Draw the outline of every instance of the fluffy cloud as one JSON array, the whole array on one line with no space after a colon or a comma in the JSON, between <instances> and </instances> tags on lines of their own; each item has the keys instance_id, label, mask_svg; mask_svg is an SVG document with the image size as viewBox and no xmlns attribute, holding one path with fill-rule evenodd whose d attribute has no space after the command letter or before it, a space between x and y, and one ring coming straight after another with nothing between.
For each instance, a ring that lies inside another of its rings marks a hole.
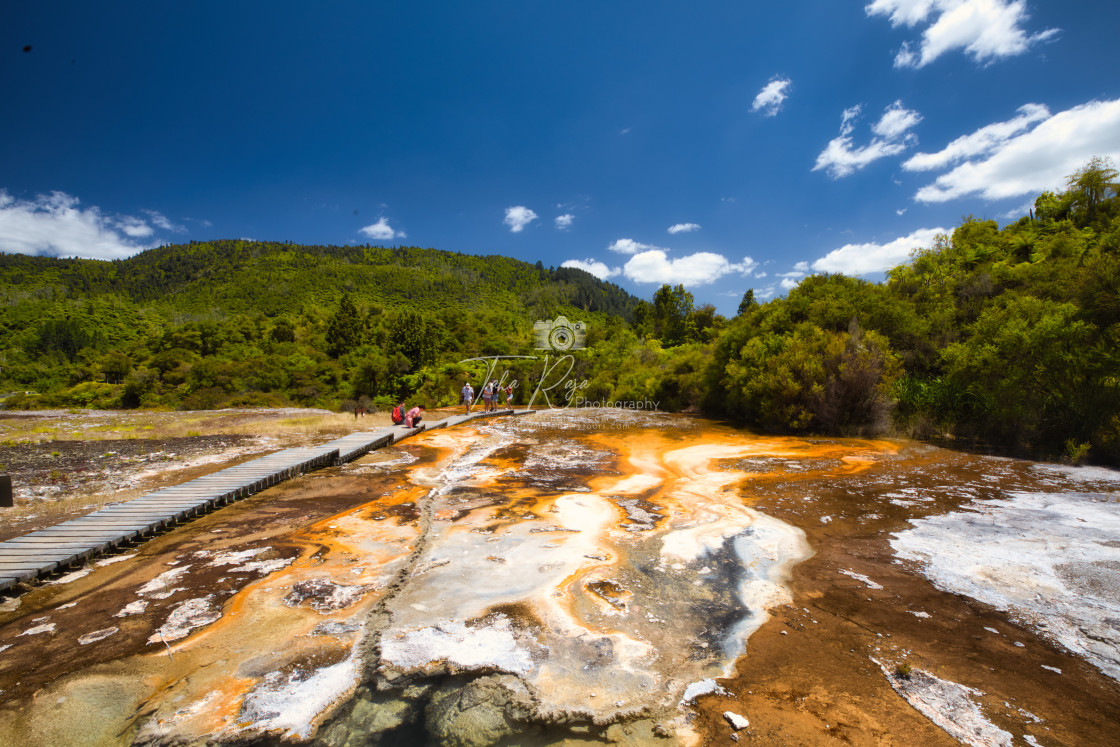
<instances>
[{"instance_id":1,"label":"fluffy cloud","mask_svg":"<svg viewBox=\"0 0 1120 747\"><path fill-rule=\"evenodd\" d=\"M908 260L911 251L916 248L925 248L931 246L936 235L948 232L943 228L928 228L915 231L907 236L901 237L885 244L870 243L858 244L848 244L832 251L812 264L812 269L821 272L840 273L853 276L882 272Z\"/></svg>"},{"instance_id":2,"label":"fluffy cloud","mask_svg":"<svg viewBox=\"0 0 1120 747\"><path fill-rule=\"evenodd\" d=\"M622 238L611 243L608 247L609 250L618 253L632 255L641 252L660 248L655 246L638 242L628 238Z\"/></svg>"},{"instance_id":3,"label":"fluffy cloud","mask_svg":"<svg viewBox=\"0 0 1120 747\"><path fill-rule=\"evenodd\" d=\"M1043 105L1030 103L1018 108L1019 116L1005 122L1000 122L985 126L973 133L958 138L937 153L918 153L903 163L903 168L910 171L918 171L942 169L962 160L991 152L1003 146L1012 138L1037 123L1050 117L1050 111Z\"/></svg>"},{"instance_id":4,"label":"fluffy cloud","mask_svg":"<svg viewBox=\"0 0 1120 747\"><path fill-rule=\"evenodd\" d=\"M760 289L755 289L755 299L761 301L767 301L775 296L777 288L775 285L770 285Z\"/></svg>"},{"instance_id":5,"label":"fluffy cloud","mask_svg":"<svg viewBox=\"0 0 1120 747\"><path fill-rule=\"evenodd\" d=\"M793 270L783 273L778 273L777 277L783 278L780 283L781 288L788 290L795 288L806 275L809 270L809 262L802 261L795 264Z\"/></svg>"},{"instance_id":6,"label":"fluffy cloud","mask_svg":"<svg viewBox=\"0 0 1120 747\"><path fill-rule=\"evenodd\" d=\"M605 263L590 259L585 260L568 260L562 263L560 267L567 267L581 269L595 276L601 280L605 280L621 273L619 268L610 268Z\"/></svg>"},{"instance_id":7,"label":"fluffy cloud","mask_svg":"<svg viewBox=\"0 0 1120 747\"><path fill-rule=\"evenodd\" d=\"M825 170L834 179L845 177L881 158L897 155L916 142L916 136L907 132L922 120L921 115L915 111L906 109L899 100L885 108L884 114L872 128L874 136L868 145L855 148L851 134L854 129L854 121L861 113L861 107L857 106L844 110L839 136L833 139L819 155L812 171Z\"/></svg>"},{"instance_id":8,"label":"fluffy cloud","mask_svg":"<svg viewBox=\"0 0 1120 747\"><path fill-rule=\"evenodd\" d=\"M886 140L893 141L903 137L907 132L921 121L921 115L915 111L904 108L900 100L896 102L887 108L881 118L872 128L874 134Z\"/></svg>"},{"instance_id":9,"label":"fluffy cloud","mask_svg":"<svg viewBox=\"0 0 1120 747\"><path fill-rule=\"evenodd\" d=\"M623 274L628 278L639 283L678 284L693 286L709 284L723 276L733 273L747 274L758 264L752 259L746 256L741 263L733 263L721 255L708 252L701 252L670 260L663 249L651 249L634 255L623 268Z\"/></svg>"},{"instance_id":10,"label":"fluffy cloud","mask_svg":"<svg viewBox=\"0 0 1120 747\"><path fill-rule=\"evenodd\" d=\"M78 199L62 192L53 192L49 195L39 195L33 200L17 200L0 189L0 251L15 253L100 259L122 259L157 245L160 242L139 242L134 240L150 237L155 231L142 219L131 216L104 217L97 207L80 208Z\"/></svg>"},{"instance_id":11,"label":"fluffy cloud","mask_svg":"<svg viewBox=\"0 0 1120 747\"><path fill-rule=\"evenodd\" d=\"M403 238L406 236L405 232L394 230L388 223L387 219L383 217L374 224L361 228L359 232L375 240L391 240L395 238Z\"/></svg>"},{"instance_id":12,"label":"fluffy cloud","mask_svg":"<svg viewBox=\"0 0 1120 747\"><path fill-rule=\"evenodd\" d=\"M920 48L916 51L905 41L895 59L895 67L923 67L947 52L961 49L979 63L1022 54L1033 44L1051 37L1058 32L1054 28L1031 36L1022 28L1028 17L1025 0L874 0L865 7L868 16L887 16L893 26L913 27L928 23L922 34Z\"/></svg>"},{"instance_id":13,"label":"fluffy cloud","mask_svg":"<svg viewBox=\"0 0 1120 747\"><path fill-rule=\"evenodd\" d=\"M792 82L789 78L775 77L757 94L752 104L751 112L763 111L764 116L773 117L780 111L782 105L788 96L788 92Z\"/></svg>"},{"instance_id":14,"label":"fluffy cloud","mask_svg":"<svg viewBox=\"0 0 1120 747\"><path fill-rule=\"evenodd\" d=\"M132 216L122 216L113 221L113 225L128 236L134 238L144 238L150 236L154 233L154 229L143 220Z\"/></svg>"},{"instance_id":15,"label":"fluffy cloud","mask_svg":"<svg viewBox=\"0 0 1120 747\"><path fill-rule=\"evenodd\" d=\"M1063 188L1066 178L1094 156L1108 157L1120 163L1120 99L1111 101L1096 101L1075 107L1044 119L1032 130L1015 135L998 138L984 128L953 143L973 138L971 155L984 155L983 159L963 162L917 192L914 199L927 203L943 202L974 194L993 200L1035 194L1043 190ZM1020 119L1041 117L1041 109L1022 107ZM949 162L937 153L928 159ZM978 142L986 138L991 142L983 149ZM988 127L1012 127L1011 122Z\"/></svg>"},{"instance_id":16,"label":"fluffy cloud","mask_svg":"<svg viewBox=\"0 0 1120 747\"><path fill-rule=\"evenodd\" d=\"M700 230L701 226L695 223L679 223L671 226L667 229L668 233L673 234L686 233Z\"/></svg>"},{"instance_id":17,"label":"fluffy cloud","mask_svg":"<svg viewBox=\"0 0 1120 747\"><path fill-rule=\"evenodd\" d=\"M534 220L538 219L538 215L532 210L523 206L514 206L506 209L505 213L504 224L509 226L511 232L516 233L520 232Z\"/></svg>"},{"instance_id":18,"label":"fluffy cloud","mask_svg":"<svg viewBox=\"0 0 1120 747\"><path fill-rule=\"evenodd\" d=\"M571 214L558 215L554 220L556 229L564 230L570 227L574 220L574 216Z\"/></svg>"}]
</instances>

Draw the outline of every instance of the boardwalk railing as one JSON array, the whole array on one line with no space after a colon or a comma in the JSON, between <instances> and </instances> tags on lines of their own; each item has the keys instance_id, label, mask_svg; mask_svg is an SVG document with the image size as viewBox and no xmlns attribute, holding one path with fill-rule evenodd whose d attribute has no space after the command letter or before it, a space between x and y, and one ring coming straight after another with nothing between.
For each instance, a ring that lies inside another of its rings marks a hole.
<instances>
[{"instance_id":1,"label":"boardwalk railing","mask_svg":"<svg viewBox=\"0 0 1120 747\"><path fill-rule=\"evenodd\" d=\"M455 416L410 428L395 426L372 432L354 433L317 447L287 449L174 486L158 490L124 503L111 505L70 521L0 542L0 592L8 591L20 583L33 580L126 544L143 540L158 532L310 471L347 463L378 449L401 441L422 432L487 417L531 414L531 410L506 410Z\"/></svg>"}]
</instances>

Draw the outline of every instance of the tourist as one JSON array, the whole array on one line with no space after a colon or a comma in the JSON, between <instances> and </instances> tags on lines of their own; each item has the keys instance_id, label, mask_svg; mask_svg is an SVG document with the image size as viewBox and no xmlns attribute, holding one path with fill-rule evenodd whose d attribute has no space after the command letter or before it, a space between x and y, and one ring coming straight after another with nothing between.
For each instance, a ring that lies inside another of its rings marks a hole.
<instances>
[{"instance_id":1,"label":"tourist","mask_svg":"<svg viewBox=\"0 0 1120 747\"><path fill-rule=\"evenodd\" d=\"M461 397L466 409L466 414L470 413L474 397L474 391L468 380L464 385L461 391Z\"/></svg>"},{"instance_id":2,"label":"tourist","mask_svg":"<svg viewBox=\"0 0 1120 747\"><path fill-rule=\"evenodd\" d=\"M512 402L513 398L514 386L512 382L505 388L506 396L506 404L508 409L513 409L513 405Z\"/></svg>"},{"instance_id":3,"label":"tourist","mask_svg":"<svg viewBox=\"0 0 1120 747\"><path fill-rule=\"evenodd\" d=\"M402 399L397 406L391 411L391 418L394 425L400 425L404 422L406 410L405 403Z\"/></svg>"},{"instance_id":4,"label":"tourist","mask_svg":"<svg viewBox=\"0 0 1120 747\"><path fill-rule=\"evenodd\" d=\"M416 406L407 412L405 419L405 427L412 428L416 426L422 421L425 410L424 406Z\"/></svg>"}]
</instances>

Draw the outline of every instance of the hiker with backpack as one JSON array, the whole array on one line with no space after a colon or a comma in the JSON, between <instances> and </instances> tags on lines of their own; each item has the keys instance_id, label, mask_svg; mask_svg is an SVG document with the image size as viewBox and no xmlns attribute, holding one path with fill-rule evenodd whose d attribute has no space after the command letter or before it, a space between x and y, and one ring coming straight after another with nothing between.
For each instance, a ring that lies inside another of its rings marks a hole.
<instances>
[{"instance_id":1,"label":"hiker with backpack","mask_svg":"<svg viewBox=\"0 0 1120 747\"><path fill-rule=\"evenodd\" d=\"M394 425L401 425L405 420L406 414L404 401L402 399L396 407L394 407L391 413L391 418Z\"/></svg>"}]
</instances>

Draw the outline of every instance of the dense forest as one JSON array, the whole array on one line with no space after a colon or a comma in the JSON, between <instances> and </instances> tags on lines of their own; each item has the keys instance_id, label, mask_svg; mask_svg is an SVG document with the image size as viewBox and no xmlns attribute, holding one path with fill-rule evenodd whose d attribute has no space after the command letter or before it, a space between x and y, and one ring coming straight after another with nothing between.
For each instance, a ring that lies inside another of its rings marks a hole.
<instances>
[{"instance_id":1,"label":"dense forest","mask_svg":"<svg viewBox=\"0 0 1120 747\"><path fill-rule=\"evenodd\" d=\"M214 241L162 247L114 262L0 254L0 391L7 392L5 407L137 407L203 409L232 406L298 405L337 407L359 401L383 407L402 394L430 404L445 404L456 394L467 372L455 363L467 357L513 353L532 354L532 321L567 314L600 331L630 322L637 298L580 270L543 267L500 256L477 256L413 247L328 247L240 241Z\"/></svg>"},{"instance_id":2,"label":"dense forest","mask_svg":"<svg viewBox=\"0 0 1120 747\"><path fill-rule=\"evenodd\" d=\"M568 378L586 401L657 402L662 410L697 410L777 432L840 434L900 433L1031 455L1120 464L1120 187L1113 164L1096 158L1068 179L1065 192L1040 194L1028 216L1006 226L972 217L875 283L840 275L809 276L786 296L759 305L749 290L731 320L695 303L685 288L664 286L645 302L582 271L419 248L319 247L222 240L163 247L120 261L67 260L0 254L0 384L7 408L64 406L198 408L290 404L347 407L358 401L384 407L400 396L429 405L454 404L463 380L480 377L482 368L459 361L479 355L534 355L532 322L563 314L588 323L587 349L578 353ZM517 401L525 402L541 374L539 361L519 361L509 370L521 383Z\"/></svg>"}]
</instances>

